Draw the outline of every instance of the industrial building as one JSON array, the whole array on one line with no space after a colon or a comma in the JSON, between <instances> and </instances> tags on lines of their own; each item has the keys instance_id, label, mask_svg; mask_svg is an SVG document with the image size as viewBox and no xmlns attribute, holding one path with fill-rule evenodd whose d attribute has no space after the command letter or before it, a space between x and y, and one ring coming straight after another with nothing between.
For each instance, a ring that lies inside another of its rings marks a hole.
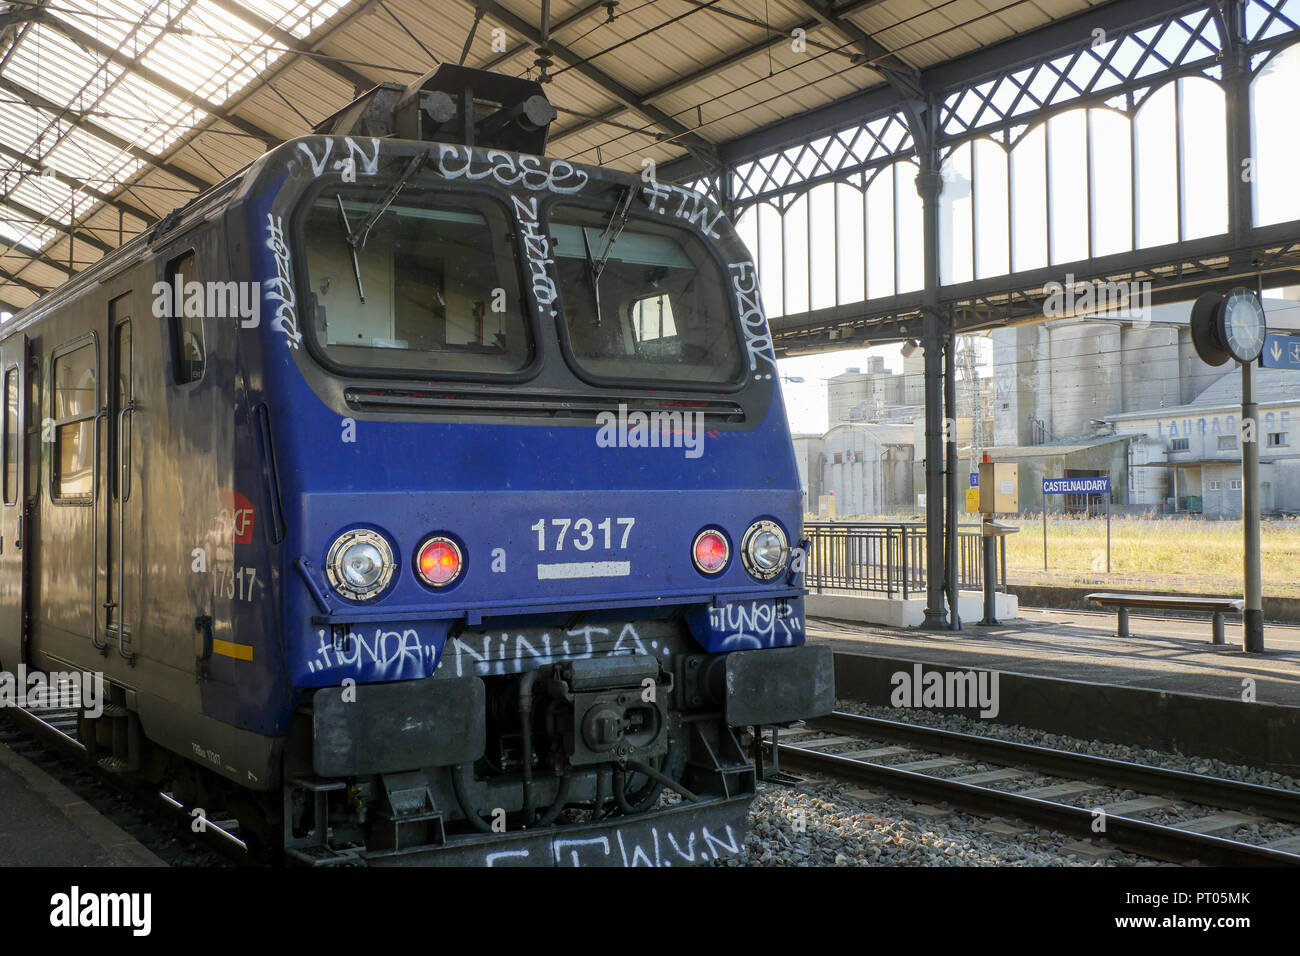
<instances>
[{"instance_id":1,"label":"industrial building","mask_svg":"<svg viewBox=\"0 0 1300 956\"><path fill-rule=\"evenodd\" d=\"M1019 464L1020 500L1024 511L1043 508L1042 478L1111 476L1112 504L1120 511L1228 518L1241 516L1241 459L1238 435L1241 389L1237 368L1209 367L1195 353L1188 324L1189 302L1150 307L1134 318L1083 317L992 331L992 364L984 369L973 367L958 385L957 444L964 475L974 473L982 454ZM890 373L882 357L872 356L866 369L852 368L828 380L828 432L817 440L803 436L802 473L818 475L817 493L805 483L809 503L833 491L839 515L886 515L916 512L924 465L923 406L905 400L921 384L915 372ZM1300 421L1300 377L1284 369L1260 371L1257 388L1261 415L1261 507L1265 514L1300 514L1300 457L1292 431ZM1270 330L1300 330L1300 301L1272 297L1264 301ZM1088 508L1089 502L1068 497L1045 503L1049 510ZM902 461L914 462L907 479L899 465Z\"/></svg>"}]
</instances>

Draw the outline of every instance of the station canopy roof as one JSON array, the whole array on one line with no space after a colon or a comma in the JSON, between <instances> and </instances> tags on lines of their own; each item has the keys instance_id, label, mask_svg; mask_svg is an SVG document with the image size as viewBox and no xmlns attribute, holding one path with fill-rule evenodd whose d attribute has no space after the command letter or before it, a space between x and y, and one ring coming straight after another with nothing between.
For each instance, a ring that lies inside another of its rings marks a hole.
<instances>
[{"instance_id":1,"label":"station canopy roof","mask_svg":"<svg viewBox=\"0 0 1300 956\"><path fill-rule=\"evenodd\" d=\"M548 150L551 155L633 170L648 156L662 164L689 154L706 157L727 141L887 82L905 88L921 71L1101 4L1080 0L803 0L552 0L546 24L534 0L0 0L0 312L23 307L179 205L238 170L280 141L300 135L380 81L408 82L446 61L549 80L547 93L559 111Z\"/></svg>"}]
</instances>

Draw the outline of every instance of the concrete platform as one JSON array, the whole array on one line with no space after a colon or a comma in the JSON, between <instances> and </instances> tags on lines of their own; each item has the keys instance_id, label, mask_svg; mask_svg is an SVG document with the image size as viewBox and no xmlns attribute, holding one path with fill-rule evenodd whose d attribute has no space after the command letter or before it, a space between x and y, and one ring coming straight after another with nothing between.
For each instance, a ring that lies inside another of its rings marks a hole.
<instances>
[{"instance_id":1,"label":"concrete platform","mask_svg":"<svg viewBox=\"0 0 1300 956\"><path fill-rule=\"evenodd\" d=\"M1117 638L1115 613L1019 609L1020 619L993 628L967 624L961 632L939 632L818 619L808 620L809 640L830 642L836 650L836 683L838 696L891 706L900 672L914 673L915 664L945 672L972 670L998 673L1000 699L997 716L983 718L1087 738L1138 745L1271 767L1290 774L1300 774L1300 627L1266 626L1264 655L1244 654L1239 621L1226 624L1226 646L1210 644L1210 620L1132 617L1132 637ZM972 708L939 707L974 716Z\"/></svg>"},{"instance_id":2,"label":"concrete platform","mask_svg":"<svg viewBox=\"0 0 1300 956\"><path fill-rule=\"evenodd\" d=\"M119 828L44 771L0 744L0 866L114 867L165 866L162 861L132 836Z\"/></svg>"},{"instance_id":3,"label":"concrete platform","mask_svg":"<svg viewBox=\"0 0 1300 956\"><path fill-rule=\"evenodd\" d=\"M900 596L890 597L872 593L828 589L824 591L810 592L805 599L806 616L885 625L895 627L916 627L923 623L927 599L923 593L904 598ZM958 590L959 617L964 621L977 621L983 618L983 592L974 590ZM1015 594L995 592L995 617L1000 621L1010 621L1018 618L1018 600Z\"/></svg>"}]
</instances>

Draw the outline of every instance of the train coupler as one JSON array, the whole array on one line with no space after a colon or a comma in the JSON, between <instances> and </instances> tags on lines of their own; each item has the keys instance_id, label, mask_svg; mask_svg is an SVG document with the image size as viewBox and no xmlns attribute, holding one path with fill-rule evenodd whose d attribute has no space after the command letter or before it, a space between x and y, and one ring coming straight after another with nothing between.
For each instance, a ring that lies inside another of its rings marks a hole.
<instances>
[{"instance_id":1,"label":"train coupler","mask_svg":"<svg viewBox=\"0 0 1300 956\"><path fill-rule=\"evenodd\" d=\"M628 656L562 662L553 666L549 683L551 697L567 705L557 713L555 730L563 743L564 755L570 767L589 766L612 762L623 764L628 761L663 755L669 750L668 705L672 691L672 675L662 671L658 659L650 656Z\"/></svg>"}]
</instances>

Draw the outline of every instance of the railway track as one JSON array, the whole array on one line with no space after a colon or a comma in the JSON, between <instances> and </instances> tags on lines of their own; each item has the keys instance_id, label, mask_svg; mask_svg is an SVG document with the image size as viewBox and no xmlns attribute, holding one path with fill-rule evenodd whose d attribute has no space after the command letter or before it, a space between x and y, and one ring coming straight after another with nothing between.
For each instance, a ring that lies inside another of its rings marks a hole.
<instances>
[{"instance_id":1,"label":"railway track","mask_svg":"<svg viewBox=\"0 0 1300 956\"><path fill-rule=\"evenodd\" d=\"M1107 758L837 711L780 736L778 755L782 769L819 773L884 790L922 803L945 804L976 815L1009 817L1085 839L1101 838L1117 848L1164 861L1211 865L1300 866L1300 836L1292 836L1261 846L1221 835L1264 820L1300 823L1300 793ZM1214 810L1173 825L1142 819L1137 814L1176 809L1178 802ZM1117 788L1150 795L1144 798L1082 805L1088 794ZM1003 769L979 770L977 764L993 764ZM1035 784L1026 790L1014 789L1027 782ZM1057 781L1040 784L1039 776Z\"/></svg>"},{"instance_id":2,"label":"railway track","mask_svg":"<svg viewBox=\"0 0 1300 956\"><path fill-rule=\"evenodd\" d=\"M132 785L119 775L97 768L87 761L85 745L77 738L77 708L32 708L20 707L3 710L5 719L0 719L0 743L39 766L174 867L250 863L244 842L239 837L238 823L232 818L205 816L204 824L196 830L191 809L169 793Z\"/></svg>"}]
</instances>

